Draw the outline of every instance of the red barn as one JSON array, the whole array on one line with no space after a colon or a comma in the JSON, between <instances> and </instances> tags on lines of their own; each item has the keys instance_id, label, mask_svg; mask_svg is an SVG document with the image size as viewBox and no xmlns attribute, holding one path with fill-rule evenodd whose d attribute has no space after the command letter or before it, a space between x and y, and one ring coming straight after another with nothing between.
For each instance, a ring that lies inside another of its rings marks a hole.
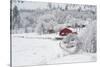
<instances>
[{"instance_id":1,"label":"red barn","mask_svg":"<svg viewBox=\"0 0 100 67\"><path fill-rule=\"evenodd\" d=\"M68 29L69 28L65 28L61 30L59 34L61 36L65 36L69 34L69 33L73 33L72 30Z\"/></svg>"},{"instance_id":2,"label":"red barn","mask_svg":"<svg viewBox=\"0 0 100 67\"><path fill-rule=\"evenodd\" d=\"M77 32L73 32L71 29L65 28L61 30L59 34L61 36L65 36L71 33L74 34L79 34Z\"/></svg>"}]
</instances>

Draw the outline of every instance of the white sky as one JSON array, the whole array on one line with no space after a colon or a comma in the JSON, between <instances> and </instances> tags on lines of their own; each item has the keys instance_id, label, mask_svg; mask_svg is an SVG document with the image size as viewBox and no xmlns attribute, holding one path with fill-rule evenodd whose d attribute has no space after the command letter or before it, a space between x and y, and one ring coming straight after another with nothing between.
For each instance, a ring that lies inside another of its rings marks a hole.
<instances>
[{"instance_id":1,"label":"white sky","mask_svg":"<svg viewBox=\"0 0 100 67\"><path fill-rule=\"evenodd\" d=\"M20 10L21 9L31 9L42 8L40 9L44 8L47 8L47 3L36 2L26 1L22 4L18 4Z\"/></svg>"}]
</instances>

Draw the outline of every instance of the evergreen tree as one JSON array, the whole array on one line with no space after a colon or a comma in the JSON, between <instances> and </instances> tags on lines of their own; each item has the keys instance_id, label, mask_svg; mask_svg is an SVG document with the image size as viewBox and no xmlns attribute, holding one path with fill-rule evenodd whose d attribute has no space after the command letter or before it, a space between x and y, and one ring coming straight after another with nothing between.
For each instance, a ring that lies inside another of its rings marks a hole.
<instances>
[{"instance_id":1,"label":"evergreen tree","mask_svg":"<svg viewBox=\"0 0 100 67\"><path fill-rule=\"evenodd\" d=\"M68 5L66 5L65 8L65 10L68 10Z\"/></svg>"},{"instance_id":2,"label":"evergreen tree","mask_svg":"<svg viewBox=\"0 0 100 67\"><path fill-rule=\"evenodd\" d=\"M23 26L21 25L20 20L20 16L19 11L17 6L15 4L15 8L14 6L12 13L13 11L13 17L12 21L13 19L12 24L12 29L18 29Z\"/></svg>"},{"instance_id":3,"label":"evergreen tree","mask_svg":"<svg viewBox=\"0 0 100 67\"><path fill-rule=\"evenodd\" d=\"M13 9L13 18L16 18L19 14L18 7L16 5Z\"/></svg>"},{"instance_id":4,"label":"evergreen tree","mask_svg":"<svg viewBox=\"0 0 100 67\"><path fill-rule=\"evenodd\" d=\"M53 4L49 3L48 4L49 9L52 9L52 5Z\"/></svg>"}]
</instances>

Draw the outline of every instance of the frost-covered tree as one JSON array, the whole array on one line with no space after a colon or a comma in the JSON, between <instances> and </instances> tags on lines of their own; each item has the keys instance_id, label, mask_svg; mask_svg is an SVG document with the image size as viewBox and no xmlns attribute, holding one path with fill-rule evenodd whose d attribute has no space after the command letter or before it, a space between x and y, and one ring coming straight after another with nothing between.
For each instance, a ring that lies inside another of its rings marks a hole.
<instances>
[{"instance_id":1,"label":"frost-covered tree","mask_svg":"<svg viewBox=\"0 0 100 67\"><path fill-rule=\"evenodd\" d=\"M22 27L22 25L20 21L20 14L17 6L16 5L13 9L13 19L11 20L13 20L11 24L12 24L12 29L18 29Z\"/></svg>"},{"instance_id":2,"label":"frost-covered tree","mask_svg":"<svg viewBox=\"0 0 100 67\"><path fill-rule=\"evenodd\" d=\"M49 10L50 9L52 9L52 3L48 3Z\"/></svg>"},{"instance_id":3,"label":"frost-covered tree","mask_svg":"<svg viewBox=\"0 0 100 67\"><path fill-rule=\"evenodd\" d=\"M19 14L18 7L15 5L13 9L13 18L15 19Z\"/></svg>"},{"instance_id":4,"label":"frost-covered tree","mask_svg":"<svg viewBox=\"0 0 100 67\"><path fill-rule=\"evenodd\" d=\"M65 20L66 16L66 15L63 11L59 10L55 13L55 22L56 20L58 24L63 24L64 23L66 19Z\"/></svg>"},{"instance_id":5,"label":"frost-covered tree","mask_svg":"<svg viewBox=\"0 0 100 67\"><path fill-rule=\"evenodd\" d=\"M79 12L82 10L80 6L78 9Z\"/></svg>"},{"instance_id":6,"label":"frost-covered tree","mask_svg":"<svg viewBox=\"0 0 100 67\"><path fill-rule=\"evenodd\" d=\"M46 32L45 26L44 23L40 23L36 26L35 31L36 32L39 34L45 34Z\"/></svg>"},{"instance_id":7,"label":"frost-covered tree","mask_svg":"<svg viewBox=\"0 0 100 67\"><path fill-rule=\"evenodd\" d=\"M64 50L70 54L72 54L77 53L80 49L80 41L76 34L70 34L72 33L68 34L67 37L66 35L60 44L60 47Z\"/></svg>"},{"instance_id":8,"label":"frost-covered tree","mask_svg":"<svg viewBox=\"0 0 100 67\"><path fill-rule=\"evenodd\" d=\"M65 10L68 10L68 5L66 5L65 8Z\"/></svg>"},{"instance_id":9,"label":"frost-covered tree","mask_svg":"<svg viewBox=\"0 0 100 67\"><path fill-rule=\"evenodd\" d=\"M96 21L93 21L89 23L83 31L81 31L80 39L82 43L82 47L83 51L93 53L95 53L97 48L96 47Z\"/></svg>"},{"instance_id":10,"label":"frost-covered tree","mask_svg":"<svg viewBox=\"0 0 100 67\"><path fill-rule=\"evenodd\" d=\"M44 34L50 33L53 33L54 31L54 27L56 24L55 20L53 19L55 19L54 15L49 14L45 14L43 15L38 18L36 27L35 31L37 31L37 33L40 33L39 31L40 30L42 34L43 33ZM43 30L41 30L39 29L42 28L41 29Z\"/></svg>"}]
</instances>

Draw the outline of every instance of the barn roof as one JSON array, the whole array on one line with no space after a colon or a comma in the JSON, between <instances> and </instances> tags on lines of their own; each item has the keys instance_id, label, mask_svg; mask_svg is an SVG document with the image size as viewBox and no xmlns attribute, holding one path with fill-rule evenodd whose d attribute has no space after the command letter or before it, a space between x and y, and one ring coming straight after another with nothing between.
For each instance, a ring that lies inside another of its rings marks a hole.
<instances>
[{"instance_id":1,"label":"barn roof","mask_svg":"<svg viewBox=\"0 0 100 67\"><path fill-rule=\"evenodd\" d=\"M65 28L61 30L60 29L59 35L61 36L65 36L70 33L72 33L72 30L68 29L69 28Z\"/></svg>"}]
</instances>

